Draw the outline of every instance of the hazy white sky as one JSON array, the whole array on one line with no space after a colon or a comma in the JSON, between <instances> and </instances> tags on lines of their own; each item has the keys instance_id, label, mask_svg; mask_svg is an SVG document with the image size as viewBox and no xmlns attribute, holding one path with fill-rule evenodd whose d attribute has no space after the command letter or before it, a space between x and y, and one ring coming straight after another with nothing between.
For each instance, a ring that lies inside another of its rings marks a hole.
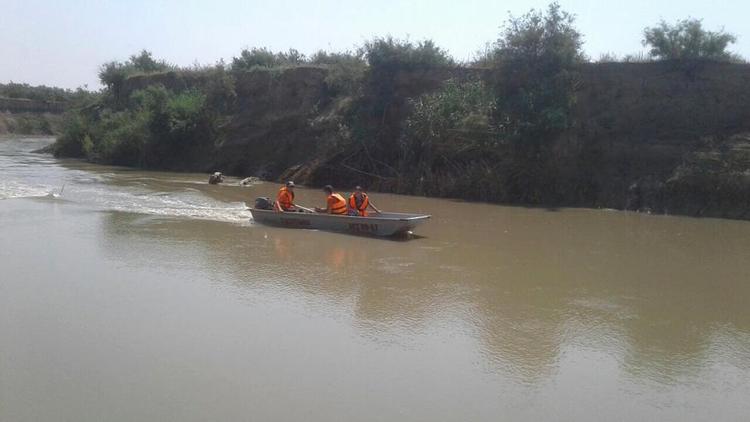
<instances>
[{"instance_id":1,"label":"hazy white sky","mask_svg":"<svg viewBox=\"0 0 750 422\"><path fill-rule=\"evenodd\" d=\"M294 47L307 55L319 49L338 50L352 49L374 36L390 35L417 40L432 38L458 60L468 59L487 42L495 40L509 12L519 16L533 7L545 8L549 0L412 0L343 1L331 0L287 0L265 1L215 0L211 1L171 0L90 1L84 0L49 1L31 0L0 0L0 82L14 81L74 88L86 84L91 88L98 87L97 70L99 65L107 61L124 59L143 48L151 50L155 56L179 65L213 63L222 58L228 62L245 47L264 46L278 51ZM707 1L703 0L639 0L617 1L593 0L559 0L562 8L577 15L577 25L585 38L584 50L594 59L604 52L613 52L619 55L641 51L642 29L663 19L671 21L690 16L704 19L704 25L710 29L724 28L740 37L732 50L750 58L750 28L746 21L750 13L750 0Z\"/></svg>"}]
</instances>

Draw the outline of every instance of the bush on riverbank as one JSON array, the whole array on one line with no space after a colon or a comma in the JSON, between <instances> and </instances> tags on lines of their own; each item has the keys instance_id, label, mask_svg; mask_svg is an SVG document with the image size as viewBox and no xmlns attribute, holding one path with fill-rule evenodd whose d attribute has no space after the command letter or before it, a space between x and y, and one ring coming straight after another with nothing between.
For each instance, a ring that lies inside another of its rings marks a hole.
<instances>
[{"instance_id":1,"label":"bush on riverbank","mask_svg":"<svg viewBox=\"0 0 750 422\"><path fill-rule=\"evenodd\" d=\"M501 183L500 179L493 176L493 167L502 160L499 129L493 122L496 104L491 92L481 80L461 82L451 78L439 90L410 101L412 111L405 124L405 132L401 139L401 158L399 164L401 179L398 189L419 194L461 197L468 196L489 200L494 199L487 196L491 186ZM477 189L481 183L485 189Z\"/></svg>"},{"instance_id":2,"label":"bush on riverbank","mask_svg":"<svg viewBox=\"0 0 750 422\"><path fill-rule=\"evenodd\" d=\"M552 3L545 12L534 10L520 17L510 17L492 55L494 59L495 75L493 88L497 99L497 119L502 122L506 132L514 140L528 145L548 142L561 132L571 126L571 110L576 100L576 91L580 80L578 66L586 60L581 48L582 44L581 35L574 26L574 17L561 9L558 4Z\"/></svg>"},{"instance_id":3,"label":"bush on riverbank","mask_svg":"<svg viewBox=\"0 0 750 422\"><path fill-rule=\"evenodd\" d=\"M532 11L518 18L510 18L500 39L491 47L487 83L476 78L453 79L431 86L425 77L413 83L406 75L421 76L425 69L455 68L455 64L445 52L430 42L416 44L391 38L377 39L365 45L363 55L368 59L368 69L364 81L363 95L357 98L344 123L346 129L345 160L340 164L342 153L333 156L324 167L324 174L330 176L332 167L343 166L346 171L336 170L337 176L400 192L506 202L537 203L559 199L555 181L561 172L550 149L553 142L573 124L572 113L580 77L576 68L586 59L581 51L581 37L573 25L574 18L553 4L545 11Z\"/></svg>"},{"instance_id":4,"label":"bush on riverbank","mask_svg":"<svg viewBox=\"0 0 750 422\"><path fill-rule=\"evenodd\" d=\"M68 101L76 97L77 91L70 90L54 87L50 87L42 85L38 86L32 86L28 84L16 83L11 82L6 84L0 83L0 97L20 99L26 99L40 101Z\"/></svg>"},{"instance_id":5,"label":"bush on riverbank","mask_svg":"<svg viewBox=\"0 0 750 422\"><path fill-rule=\"evenodd\" d=\"M728 45L737 42L736 36L723 30L715 31L710 31L703 28L702 21L698 19L683 19L672 25L663 20L656 26L645 28L643 44L649 47L649 55L653 58L664 60L705 60L728 61L742 61L737 55L727 51Z\"/></svg>"},{"instance_id":6,"label":"bush on riverbank","mask_svg":"<svg viewBox=\"0 0 750 422\"><path fill-rule=\"evenodd\" d=\"M404 116L408 114L409 100L413 93L425 92L424 81L416 78L407 82L398 78L410 74L417 76L441 68L455 67L455 63L445 50L441 49L431 41L414 42L386 37L367 41L360 50L360 55L366 60L367 66L361 80L361 88L357 90L345 115L342 124L347 135L343 143L353 157L350 163L355 165L358 171L371 174L393 176L393 170L399 160L399 140L403 132Z\"/></svg>"},{"instance_id":7,"label":"bush on riverbank","mask_svg":"<svg viewBox=\"0 0 750 422\"><path fill-rule=\"evenodd\" d=\"M219 119L206 94L194 89L176 93L159 84L134 92L129 99L130 106L123 110L96 108L73 112L66 120L66 124L55 148L55 154L61 156L82 156L91 161L152 168L186 169L187 163L194 162L196 154L204 153L211 154L219 132Z\"/></svg>"},{"instance_id":8,"label":"bush on riverbank","mask_svg":"<svg viewBox=\"0 0 750 422\"><path fill-rule=\"evenodd\" d=\"M102 84L106 87L105 92L105 100L112 106L121 106L123 84L127 78L139 74L147 74L165 71L176 68L163 60L157 60L153 58L152 53L146 50L142 50L138 55L133 55L125 62L114 61L103 64L99 71L99 78Z\"/></svg>"}]
</instances>

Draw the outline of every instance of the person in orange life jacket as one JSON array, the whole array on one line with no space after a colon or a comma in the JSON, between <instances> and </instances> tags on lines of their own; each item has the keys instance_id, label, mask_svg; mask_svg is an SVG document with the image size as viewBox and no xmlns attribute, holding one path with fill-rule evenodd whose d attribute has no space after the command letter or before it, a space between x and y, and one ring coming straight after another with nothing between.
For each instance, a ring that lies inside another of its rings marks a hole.
<instances>
[{"instance_id":1,"label":"person in orange life jacket","mask_svg":"<svg viewBox=\"0 0 750 422\"><path fill-rule=\"evenodd\" d=\"M361 186L356 186L355 191L350 195L348 203L349 207L349 214L354 216L358 216L365 217L369 215L367 211L368 207L372 208L377 214L382 212L370 201L368 196L363 190Z\"/></svg>"},{"instance_id":2,"label":"person in orange life jacket","mask_svg":"<svg viewBox=\"0 0 750 422\"><path fill-rule=\"evenodd\" d=\"M295 211L294 196L294 189L295 185L293 181L288 181L285 185L280 188L277 197L277 199L274 203L274 210L280 212L291 212Z\"/></svg>"},{"instance_id":3,"label":"person in orange life jacket","mask_svg":"<svg viewBox=\"0 0 750 422\"><path fill-rule=\"evenodd\" d=\"M347 203L345 199L339 194L334 192L332 185L326 185L323 189L326 195L327 208L322 208L316 207L314 211L321 213L325 213L341 215L347 215Z\"/></svg>"}]
</instances>

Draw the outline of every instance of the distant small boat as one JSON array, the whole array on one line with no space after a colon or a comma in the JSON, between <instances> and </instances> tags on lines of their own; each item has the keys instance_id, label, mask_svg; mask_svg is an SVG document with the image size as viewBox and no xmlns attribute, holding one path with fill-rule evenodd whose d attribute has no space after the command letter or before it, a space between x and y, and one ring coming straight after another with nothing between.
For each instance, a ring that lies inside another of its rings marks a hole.
<instances>
[{"instance_id":1,"label":"distant small boat","mask_svg":"<svg viewBox=\"0 0 750 422\"><path fill-rule=\"evenodd\" d=\"M290 228L317 229L321 230L380 236L394 236L406 234L411 231L417 226L427 221L432 216L421 214L395 213L386 212L382 213L375 213L370 216L366 217L303 212L279 212L254 208L249 208L254 220L259 223Z\"/></svg>"}]
</instances>

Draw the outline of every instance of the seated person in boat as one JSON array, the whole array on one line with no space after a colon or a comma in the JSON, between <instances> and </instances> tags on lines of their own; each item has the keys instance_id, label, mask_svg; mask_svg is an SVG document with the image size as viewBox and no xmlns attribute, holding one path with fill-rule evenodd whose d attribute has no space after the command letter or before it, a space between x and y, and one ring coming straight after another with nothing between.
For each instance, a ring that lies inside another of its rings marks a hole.
<instances>
[{"instance_id":1,"label":"seated person in boat","mask_svg":"<svg viewBox=\"0 0 750 422\"><path fill-rule=\"evenodd\" d=\"M293 181L288 181L285 185L280 188L277 197L276 201L274 203L274 210L280 212L291 212L296 211L296 207L294 203L294 189L295 185Z\"/></svg>"},{"instance_id":2,"label":"seated person in boat","mask_svg":"<svg viewBox=\"0 0 750 422\"><path fill-rule=\"evenodd\" d=\"M348 212L347 207L347 201L339 194L334 192L332 185L327 185L322 189L326 195L327 208L322 208L316 207L314 211L321 213L325 213L341 215L347 215Z\"/></svg>"},{"instance_id":3,"label":"seated person in boat","mask_svg":"<svg viewBox=\"0 0 750 422\"><path fill-rule=\"evenodd\" d=\"M349 206L349 215L356 216L367 217L368 213L367 211L368 207L372 208L375 212L379 213L381 212L369 199L368 195L363 190L361 186L356 186L354 192L350 195L348 204Z\"/></svg>"}]
</instances>

